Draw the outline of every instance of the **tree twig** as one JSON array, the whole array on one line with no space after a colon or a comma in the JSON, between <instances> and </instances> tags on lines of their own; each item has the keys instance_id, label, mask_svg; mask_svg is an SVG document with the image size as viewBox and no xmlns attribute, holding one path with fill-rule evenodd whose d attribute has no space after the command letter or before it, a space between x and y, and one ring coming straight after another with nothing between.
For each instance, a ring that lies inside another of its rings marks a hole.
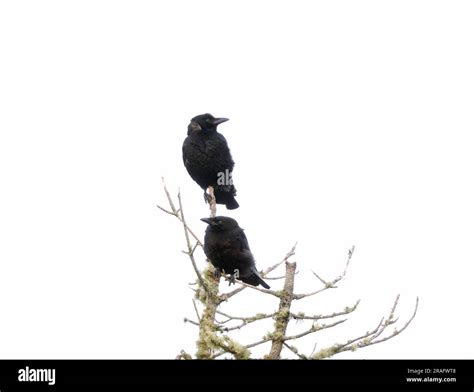
<instances>
[{"instance_id":1,"label":"tree twig","mask_svg":"<svg viewBox=\"0 0 474 392\"><path fill-rule=\"evenodd\" d=\"M419 301L417 296L415 308L410 318L399 331L395 328L389 335L379 339L375 339L383 333L388 326L396 323L398 319L394 319L394 313L398 303L399 295L398 295L387 319L382 318L381 320L375 329L355 338L349 340L341 344L334 344L334 345L320 350L313 355L312 356L313 359L321 359L331 357L337 354L348 351L354 351L357 349L366 347L386 341L396 336L402 332L408 327L415 317L418 309Z\"/></svg>"},{"instance_id":2,"label":"tree twig","mask_svg":"<svg viewBox=\"0 0 474 392\"><path fill-rule=\"evenodd\" d=\"M173 201L171 196L167 188L164 178L162 177L163 188L167 198L171 211L168 210L161 206L157 204L156 206L162 211L166 213L176 217L179 221L181 221L181 217L180 215L181 209L176 209L176 208ZM200 247L204 247L202 242L196 234L186 225L186 227L188 231L191 235L197 242Z\"/></svg>"},{"instance_id":3,"label":"tree twig","mask_svg":"<svg viewBox=\"0 0 474 392\"><path fill-rule=\"evenodd\" d=\"M283 345L292 352L300 359L304 360L309 359L304 355L299 353L296 347L290 345L285 342L284 341Z\"/></svg>"},{"instance_id":4,"label":"tree twig","mask_svg":"<svg viewBox=\"0 0 474 392\"><path fill-rule=\"evenodd\" d=\"M200 323L199 323L187 318L184 318L184 322L186 323L189 323L199 327L200 325Z\"/></svg>"},{"instance_id":5,"label":"tree twig","mask_svg":"<svg viewBox=\"0 0 474 392\"><path fill-rule=\"evenodd\" d=\"M178 198L180 210L180 214L181 218L180 220L183 226L187 247L188 251L187 253L191 261L194 270L202 287L209 292L209 289L207 284L203 278L197 266L194 256L194 249L190 242L189 233L188 227L184 216L184 212L180 193L178 193ZM174 210L174 205L173 208Z\"/></svg>"},{"instance_id":6,"label":"tree twig","mask_svg":"<svg viewBox=\"0 0 474 392\"><path fill-rule=\"evenodd\" d=\"M215 312L227 318L228 319L221 322L217 321L220 324L224 324L230 321L234 320L243 321L239 324L231 327L227 327L219 326L218 329L224 332L227 332L240 329L254 322L266 319L273 317L276 313L266 314L262 313L258 313L254 316L246 317L232 316L218 310Z\"/></svg>"},{"instance_id":7,"label":"tree twig","mask_svg":"<svg viewBox=\"0 0 474 392\"><path fill-rule=\"evenodd\" d=\"M298 339L310 334L326 329L334 327L348 320L346 319L342 319L329 324L321 324L323 325L314 324L307 330L298 334L290 336L285 336L284 339L285 341Z\"/></svg>"},{"instance_id":8,"label":"tree twig","mask_svg":"<svg viewBox=\"0 0 474 392\"><path fill-rule=\"evenodd\" d=\"M290 317L294 319L301 320L316 320L332 318L343 315L346 315L351 313L355 311L360 303L360 299L351 307L346 307L343 311L337 312L327 315L307 315L304 313L290 313Z\"/></svg>"},{"instance_id":9,"label":"tree twig","mask_svg":"<svg viewBox=\"0 0 474 392\"><path fill-rule=\"evenodd\" d=\"M198 310L197 307L196 303L194 299L192 299L193 306L196 313L196 315L200 324L201 321L201 318Z\"/></svg>"},{"instance_id":10,"label":"tree twig","mask_svg":"<svg viewBox=\"0 0 474 392\"><path fill-rule=\"evenodd\" d=\"M327 290L328 289L337 288L336 284L340 281L345 277L353 254L356 246L352 246L348 252L348 256L346 264L344 269L342 273L334 279L332 281L328 282L323 279L317 274L313 270L312 273L325 285L319 289L309 293L301 294L295 294L294 297L295 300L299 300L305 298L313 296Z\"/></svg>"}]
</instances>

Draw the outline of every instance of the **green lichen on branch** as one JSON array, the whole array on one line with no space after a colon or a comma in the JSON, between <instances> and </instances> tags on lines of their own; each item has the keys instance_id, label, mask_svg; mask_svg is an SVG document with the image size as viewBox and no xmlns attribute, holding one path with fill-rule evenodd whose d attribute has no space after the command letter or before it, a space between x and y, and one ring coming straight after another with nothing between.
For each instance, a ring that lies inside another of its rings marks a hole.
<instances>
[{"instance_id":1,"label":"green lichen on branch","mask_svg":"<svg viewBox=\"0 0 474 392\"><path fill-rule=\"evenodd\" d=\"M235 359L250 359L250 351L242 345L232 339L228 336L224 336L220 337L216 335L212 339L215 346L222 349L227 352L232 354Z\"/></svg>"},{"instance_id":2,"label":"green lichen on branch","mask_svg":"<svg viewBox=\"0 0 474 392\"><path fill-rule=\"evenodd\" d=\"M196 357L199 359L210 359L215 349L221 346L216 345L217 333L217 327L215 321L216 310L219 303L218 290L218 286L219 280L215 277L213 267L209 264L202 274L206 288L202 286L199 281L195 296L205 307L201 317L199 338L197 342L197 348Z\"/></svg>"},{"instance_id":3,"label":"green lichen on branch","mask_svg":"<svg viewBox=\"0 0 474 392\"><path fill-rule=\"evenodd\" d=\"M276 332L269 334L272 336L272 340L279 340L283 341L284 335L285 334L289 318L289 307L285 307L276 312L276 313L274 317L275 321L274 326L274 331Z\"/></svg>"},{"instance_id":4,"label":"green lichen on branch","mask_svg":"<svg viewBox=\"0 0 474 392\"><path fill-rule=\"evenodd\" d=\"M201 319L199 339L197 343L198 350L195 356L199 359L210 359L215 351L221 349L233 355L237 359L250 359L250 351L243 346L226 335L222 336L217 335L216 332L218 328L211 317L212 315L212 308L206 308Z\"/></svg>"},{"instance_id":5,"label":"green lichen on branch","mask_svg":"<svg viewBox=\"0 0 474 392\"><path fill-rule=\"evenodd\" d=\"M335 345L330 347L322 349L315 353L315 354L310 358L318 360L319 359L324 359L332 357L333 355L337 353L340 347L339 345Z\"/></svg>"},{"instance_id":6,"label":"green lichen on branch","mask_svg":"<svg viewBox=\"0 0 474 392\"><path fill-rule=\"evenodd\" d=\"M196 281L197 287L195 294L195 298L204 304L210 301L216 304L216 307L219 302L218 289L219 280L215 276L214 271L214 267L209 263L205 270L202 273L202 275L205 287L204 287L199 280Z\"/></svg>"},{"instance_id":7,"label":"green lichen on branch","mask_svg":"<svg viewBox=\"0 0 474 392\"><path fill-rule=\"evenodd\" d=\"M216 327L214 321L215 310L210 307L206 307L201 317L199 338L197 342L197 348L196 357L199 359L207 359L211 358L213 351L217 348L214 344L214 338L216 335Z\"/></svg>"},{"instance_id":8,"label":"green lichen on branch","mask_svg":"<svg viewBox=\"0 0 474 392\"><path fill-rule=\"evenodd\" d=\"M176 358L177 359L187 360L191 360L192 358L192 356L183 350L182 349Z\"/></svg>"},{"instance_id":9,"label":"green lichen on branch","mask_svg":"<svg viewBox=\"0 0 474 392\"><path fill-rule=\"evenodd\" d=\"M296 269L296 263L286 262L286 267L285 280L283 290L278 292L278 296L280 297L280 302L278 310L274 317L275 322L274 325L274 330L271 335L272 345L269 353L266 357L270 359L278 359L280 358L287 328L289 322L291 302L293 298L294 280Z\"/></svg>"}]
</instances>

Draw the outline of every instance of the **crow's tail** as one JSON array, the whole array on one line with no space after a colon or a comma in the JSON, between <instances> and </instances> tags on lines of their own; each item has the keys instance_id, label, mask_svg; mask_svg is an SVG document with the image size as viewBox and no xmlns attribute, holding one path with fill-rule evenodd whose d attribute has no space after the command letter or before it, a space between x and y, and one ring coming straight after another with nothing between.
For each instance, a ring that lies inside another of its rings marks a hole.
<instances>
[{"instance_id":1,"label":"crow's tail","mask_svg":"<svg viewBox=\"0 0 474 392\"><path fill-rule=\"evenodd\" d=\"M217 186L214 191L216 199L216 204L225 204L228 210L238 209L239 205L235 198L236 192L235 188L232 184L232 186Z\"/></svg>"},{"instance_id":2,"label":"crow's tail","mask_svg":"<svg viewBox=\"0 0 474 392\"><path fill-rule=\"evenodd\" d=\"M266 289L270 289L270 286L260 277L258 273L257 274L256 272L251 275L247 277L242 277L241 280L245 283L255 286L261 285Z\"/></svg>"},{"instance_id":3,"label":"crow's tail","mask_svg":"<svg viewBox=\"0 0 474 392\"><path fill-rule=\"evenodd\" d=\"M232 196L225 204L227 209L232 210L239 208L239 205L235 198L235 197Z\"/></svg>"}]
</instances>

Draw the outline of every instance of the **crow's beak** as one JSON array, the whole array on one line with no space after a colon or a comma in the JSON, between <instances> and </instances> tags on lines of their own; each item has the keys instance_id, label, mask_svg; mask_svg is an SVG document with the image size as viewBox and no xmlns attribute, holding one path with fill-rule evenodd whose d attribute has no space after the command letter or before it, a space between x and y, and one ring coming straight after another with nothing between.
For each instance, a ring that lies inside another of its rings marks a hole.
<instances>
[{"instance_id":1,"label":"crow's beak","mask_svg":"<svg viewBox=\"0 0 474 392\"><path fill-rule=\"evenodd\" d=\"M214 118L216 119L212 120L212 124L216 126L220 124L229 120L228 118Z\"/></svg>"},{"instance_id":2,"label":"crow's beak","mask_svg":"<svg viewBox=\"0 0 474 392\"><path fill-rule=\"evenodd\" d=\"M204 218L200 219L200 220L210 225L213 225L214 223L212 219L208 218Z\"/></svg>"}]
</instances>

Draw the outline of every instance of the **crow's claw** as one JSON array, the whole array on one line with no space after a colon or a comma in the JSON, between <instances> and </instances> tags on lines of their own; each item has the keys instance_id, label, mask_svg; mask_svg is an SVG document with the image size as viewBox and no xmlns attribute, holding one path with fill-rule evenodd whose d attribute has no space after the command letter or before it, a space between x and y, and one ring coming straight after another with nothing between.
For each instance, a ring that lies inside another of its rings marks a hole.
<instances>
[{"instance_id":1,"label":"crow's claw","mask_svg":"<svg viewBox=\"0 0 474 392\"><path fill-rule=\"evenodd\" d=\"M217 268L215 268L214 271L214 273L213 273L216 280L219 280L221 276L221 271Z\"/></svg>"},{"instance_id":2,"label":"crow's claw","mask_svg":"<svg viewBox=\"0 0 474 392\"><path fill-rule=\"evenodd\" d=\"M236 283L235 279L235 275L234 274L230 274L228 278L229 283L229 287L231 284L235 284Z\"/></svg>"},{"instance_id":3,"label":"crow's claw","mask_svg":"<svg viewBox=\"0 0 474 392\"><path fill-rule=\"evenodd\" d=\"M205 190L204 195L204 199L206 204L210 204L212 200L212 198Z\"/></svg>"}]
</instances>

